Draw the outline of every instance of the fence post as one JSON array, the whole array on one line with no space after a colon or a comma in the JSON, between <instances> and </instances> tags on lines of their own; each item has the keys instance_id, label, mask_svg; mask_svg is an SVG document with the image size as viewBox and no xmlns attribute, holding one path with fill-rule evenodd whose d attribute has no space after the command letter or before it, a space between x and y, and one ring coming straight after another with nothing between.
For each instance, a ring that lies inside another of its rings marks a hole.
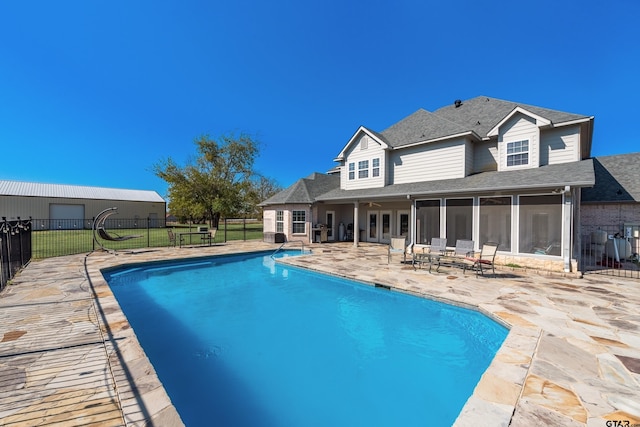
<instances>
[{"instance_id":1,"label":"fence post","mask_svg":"<svg viewBox=\"0 0 640 427\"><path fill-rule=\"evenodd\" d=\"M224 241L226 244L227 240L227 219L225 215L224 224L225 228L224 233Z\"/></svg>"},{"instance_id":2,"label":"fence post","mask_svg":"<svg viewBox=\"0 0 640 427\"><path fill-rule=\"evenodd\" d=\"M243 219L243 241L246 241L246 216L244 216Z\"/></svg>"},{"instance_id":3,"label":"fence post","mask_svg":"<svg viewBox=\"0 0 640 427\"><path fill-rule=\"evenodd\" d=\"M9 238L6 234L7 230L7 226L6 217L2 217L2 222L0 222L0 290L4 289L8 282L10 278L10 265L8 257L8 246L5 253L5 246L7 246ZM6 252L7 256L3 256Z\"/></svg>"},{"instance_id":4,"label":"fence post","mask_svg":"<svg viewBox=\"0 0 640 427\"><path fill-rule=\"evenodd\" d=\"M150 226L151 218L149 217L147 217L147 247L151 247L150 244Z\"/></svg>"},{"instance_id":5,"label":"fence post","mask_svg":"<svg viewBox=\"0 0 640 427\"><path fill-rule=\"evenodd\" d=\"M18 215L17 220L16 228L18 235L18 248L20 255L20 264L21 266L25 265L23 253L22 243L21 228L21 220L19 216Z\"/></svg>"}]
</instances>

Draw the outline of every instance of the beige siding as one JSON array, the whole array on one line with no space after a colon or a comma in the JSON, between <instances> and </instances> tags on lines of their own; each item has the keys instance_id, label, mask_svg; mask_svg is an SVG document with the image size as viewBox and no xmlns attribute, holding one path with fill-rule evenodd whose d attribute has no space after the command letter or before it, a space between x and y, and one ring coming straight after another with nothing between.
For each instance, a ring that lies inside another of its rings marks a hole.
<instances>
[{"instance_id":1,"label":"beige siding","mask_svg":"<svg viewBox=\"0 0 640 427\"><path fill-rule=\"evenodd\" d=\"M263 210L263 232L276 232L276 210L278 209L273 209L269 208Z\"/></svg>"},{"instance_id":2,"label":"beige siding","mask_svg":"<svg viewBox=\"0 0 640 427\"><path fill-rule=\"evenodd\" d=\"M345 165L341 173L341 188L348 190L383 187L385 183L386 168L385 151L379 143L364 134L347 152L345 158ZM358 163L365 160L369 162L368 174L368 178L358 178ZM380 160L380 173L378 177L372 177L373 161L376 158ZM351 180L348 179L349 170L349 163L355 163L355 179Z\"/></svg>"},{"instance_id":3,"label":"beige siding","mask_svg":"<svg viewBox=\"0 0 640 427\"><path fill-rule=\"evenodd\" d=\"M539 166L539 130L533 118L521 114L517 114L509 120L500 128L499 139L499 171L528 168L534 168ZM506 167L507 151L507 143L521 140L529 140L529 164L526 165Z\"/></svg>"},{"instance_id":4,"label":"beige siding","mask_svg":"<svg viewBox=\"0 0 640 427\"><path fill-rule=\"evenodd\" d=\"M464 138L451 141L427 144L395 151L391 153L389 164L393 169L392 176L390 182L397 184L465 177L465 170L467 166L465 153L467 149Z\"/></svg>"},{"instance_id":5,"label":"beige siding","mask_svg":"<svg viewBox=\"0 0 640 427\"><path fill-rule=\"evenodd\" d=\"M465 142L465 170L464 175L467 176L473 172L475 159L474 160L474 156L473 143L467 139Z\"/></svg>"},{"instance_id":6,"label":"beige siding","mask_svg":"<svg viewBox=\"0 0 640 427\"><path fill-rule=\"evenodd\" d=\"M580 156L579 137L580 127L577 125L552 129L541 133L540 154L540 164L543 165L564 163L577 161L581 160Z\"/></svg>"},{"instance_id":7,"label":"beige siding","mask_svg":"<svg viewBox=\"0 0 640 427\"><path fill-rule=\"evenodd\" d=\"M473 172L477 173L497 170L498 160L498 146L497 141L483 142L474 142L473 151L474 161L473 168Z\"/></svg>"},{"instance_id":8,"label":"beige siding","mask_svg":"<svg viewBox=\"0 0 640 427\"><path fill-rule=\"evenodd\" d=\"M136 218L145 219L151 216L156 218L164 225L165 213L165 203L156 202L146 202L124 201L80 199L57 198L10 196L0 196L0 216L4 216L8 219L14 219L18 217L25 218L29 218L46 220L49 219L50 205L54 204L61 205L80 205L84 206L84 213L85 219L92 219L101 211L110 207L118 207L118 214L110 218L134 219Z\"/></svg>"}]
</instances>

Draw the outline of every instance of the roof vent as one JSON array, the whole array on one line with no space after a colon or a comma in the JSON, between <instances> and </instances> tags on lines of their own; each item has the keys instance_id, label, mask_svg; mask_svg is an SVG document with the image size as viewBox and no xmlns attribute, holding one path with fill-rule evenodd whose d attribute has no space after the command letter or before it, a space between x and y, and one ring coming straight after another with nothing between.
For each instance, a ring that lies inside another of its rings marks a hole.
<instances>
[{"instance_id":1,"label":"roof vent","mask_svg":"<svg viewBox=\"0 0 640 427\"><path fill-rule=\"evenodd\" d=\"M458 99L454 101L455 108L459 108L462 104L462 101Z\"/></svg>"}]
</instances>

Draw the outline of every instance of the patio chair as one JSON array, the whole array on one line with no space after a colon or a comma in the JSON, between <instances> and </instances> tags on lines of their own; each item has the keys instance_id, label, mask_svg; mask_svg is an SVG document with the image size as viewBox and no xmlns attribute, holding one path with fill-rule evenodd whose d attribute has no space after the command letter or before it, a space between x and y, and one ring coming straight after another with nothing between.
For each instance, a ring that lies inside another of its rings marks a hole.
<instances>
[{"instance_id":1,"label":"patio chair","mask_svg":"<svg viewBox=\"0 0 640 427\"><path fill-rule=\"evenodd\" d=\"M484 270L490 267L492 270L493 275L495 275L495 268L494 261L499 244L491 242L488 242L483 244L480 254L476 257L466 257L465 260L463 273L466 272L467 267L476 271L476 277L479 273L484 277Z\"/></svg>"},{"instance_id":2,"label":"patio chair","mask_svg":"<svg viewBox=\"0 0 640 427\"><path fill-rule=\"evenodd\" d=\"M456 241L456 245L452 256L457 258L474 257L474 240L469 240L460 239Z\"/></svg>"},{"instance_id":3,"label":"patio chair","mask_svg":"<svg viewBox=\"0 0 640 427\"><path fill-rule=\"evenodd\" d=\"M456 241L456 245L453 252L448 252L440 258L438 268L443 263L448 264L452 266L456 266L460 267L466 257L474 257L475 254L474 249L474 240L459 239Z\"/></svg>"},{"instance_id":4,"label":"patio chair","mask_svg":"<svg viewBox=\"0 0 640 427\"><path fill-rule=\"evenodd\" d=\"M177 235L171 229L167 229L169 242L169 246L173 246L175 247L177 243L177 237L179 236L180 242L180 247L183 242L184 238L184 237L180 235Z\"/></svg>"},{"instance_id":5,"label":"patio chair","mask_svg":"<svg viewBox=\"0 0 640 427\"><path fill-rule=\"evenodd\" d=\"M406 263L406 247L407 249L406 240L406 236L392 236L390 243L388 247L388 265L390 261L393 254L403 254L403 263Z\"/></svg>"},{"instance_id":6,"label":"patio chair","mask_svg":"<svg viewBox=\"0 0 640 427\"><path fill-rule=\"evenodd\" d=\"M429 265L429 272L431 272L431 268L434 261L438 263L437 272L440 266L440 258L446 255L447 250L446 246L447 240L446 238L432 238L430 245L426 253L423 248L423 253L414 253L413 260L413 265L415 270L416 263L421 265L428 261Z\"/></svg>"},{"instance_id":7,"label":"patio chair","mask_svg":"<svg viewBox=\"0 0 640 427\"><path fill-rule=\"evenodd\" d=\"M217 230L216 228L214 228L207 230L209 234L204 234L202 237L203 243L207 242L209 246L213 244L214 243Z\"/></svg>"}]
</instances>

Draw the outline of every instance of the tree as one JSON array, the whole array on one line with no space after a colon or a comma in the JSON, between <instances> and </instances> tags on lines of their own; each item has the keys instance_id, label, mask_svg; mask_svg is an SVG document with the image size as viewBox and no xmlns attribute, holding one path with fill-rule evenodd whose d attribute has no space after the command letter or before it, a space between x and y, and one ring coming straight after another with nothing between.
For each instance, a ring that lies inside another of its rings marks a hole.
<instances>
[{"instance_id":1,"label":"tree","mask_svg":"<svg viewBox=\"0 0 640 427\"><path fill-rule=\"evenodd\" d=\"M175 163L170 157L157 163L153 167L154 173L169 184L168 193L170 211L178 217L192 220L207 219L211 227L218 227L221 216L230 217L251 212L255 206L254 185L252 180L255 176L253 165L258 153L258 144L251 136L244 134L237 136L232 134L220 136L216 141L205 134L193 140L197 147L198 156L195 160L182 167Z\"/></svg>"},{"instance_id":2,"label":"tree","mask_svg":"<svg viewBox=\"0 0 640 427\"><path fill-rule=\"evenodd\" d=\"M262 219L262 209L257 205L261 202L281 191L282 187L273 179L260 175L258 175L253 179L250 191L248 195L252 209L251 214L257 218Z\"/></svg>"}]
</instances>

